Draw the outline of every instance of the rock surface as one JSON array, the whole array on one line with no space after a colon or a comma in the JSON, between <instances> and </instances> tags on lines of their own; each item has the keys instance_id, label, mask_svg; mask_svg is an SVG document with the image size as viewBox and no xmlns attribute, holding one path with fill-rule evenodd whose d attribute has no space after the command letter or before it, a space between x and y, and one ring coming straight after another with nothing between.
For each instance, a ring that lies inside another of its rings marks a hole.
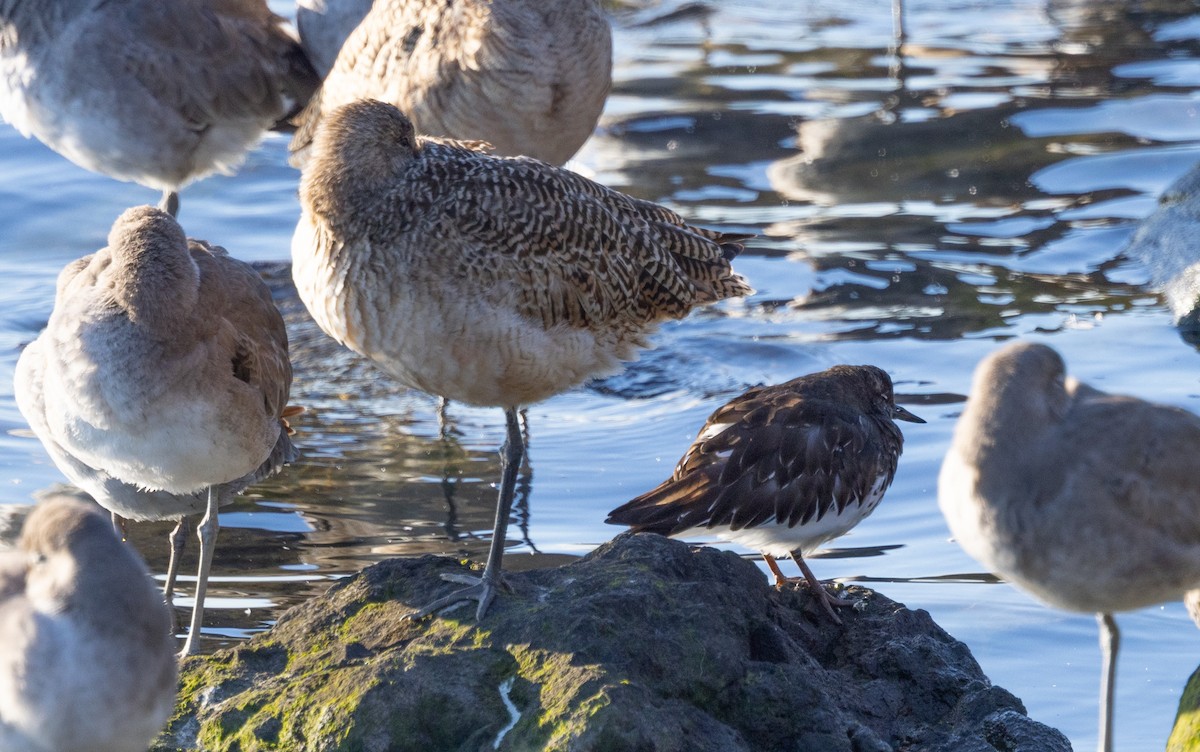
<instances>
[{"instance_id":1,"label":"rock surface","mask_svg":"<svg viewBox=\"0 0 1200 752\"><path fill-rule=\"evenodd\" d=\"M1176 720L1166 746L1167 752L1200 752L1200 667L1189 678L1180 700Z\"/></svg>"},{"instance_id":2,"label":"rock surface","mask_svg":"<svg viewBox=\"0 0 1200 752\"><path fill-rule=\"evenodd\" d=\"M481 624L466 607L417 623L400 618L453 587L438 575L465 569L458 561L433 557L387 560L335 585L327 594L286 612L274 628L234 648L184 663L179 708L154 749L363 751L406 750L782 750L868 752L905 749L956 752L1070 750L1065 736L1028 718L1018 698L987 681L966 646L941 630L924 611L913 611L870 590L854 587L846 593L860 604L843 612L844 627L831 624L804 589L775 590L754 565L733 554L646 535L624 535L564 567L508 574L512 592L500 595Z\"/></svg>"},{"instance_id":3,"label":"rock surface","mask_svg":"<svg viewBox=\"0 0 1200 752\"><path fill-rule=\"evenodd\" d=\"M1157 211L1142 221L1124 249L1124 254L1143 263L1149 271L1151 286L1163 292L1179 326L1186 331L1200 331L1200 166L1196 166L1170 185L1159 198Z\"/></svg>"}]
</instances>

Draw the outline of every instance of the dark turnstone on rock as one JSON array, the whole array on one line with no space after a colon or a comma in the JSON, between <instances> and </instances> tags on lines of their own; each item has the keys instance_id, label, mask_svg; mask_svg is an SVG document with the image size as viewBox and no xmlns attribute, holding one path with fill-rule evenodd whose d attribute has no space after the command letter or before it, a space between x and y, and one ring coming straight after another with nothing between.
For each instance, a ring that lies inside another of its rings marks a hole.
<instances>
[{"instance_id":1,"label":"dark turnstone on rock","mask_svg":"<svg viewBox=\"0 0 1200 752\"><path fill-rule=\"evenodd\" d=\"M12 752L63 750L144 750L171 713L176 689L176 661L168 611L139 556L117 538L105 516L95 506L64 497L43 500L29 515L16 550L0 553L0 749Z\"/></svg>"},{"instance_id":2,"label":"dark turnstone on rock","mask_svg":"<svg viewBox=\"0 0 1200 752\"><path fill-rule=\"evenodd\" d=\"M831 597L814 577L802 555L848 531L874 510L894 477L904 438L894 421L925 422L895 403L890 376L875 366L839 366L777 385L751 389L714 412L679 462L672 476L654 489L612 511L606 522L670 536L713 535L761 551L779 586L787 582L774 559L790 555L796 561L825 610L840 624L832 606L847 603Z\"/></svg>"},{"instance_id":3,"label":"dark turnstone on rock","mask_svg":"<svg viewBox=\"0 0 1200 752\"><path fill-rule=\"evenodd\" d=\"M422 614L470 599L478 601L477 615L485 613L499 580L505 533L523 447L517 408L567 390L596 375L611 373L637 354L659 322L685 317L694 307L752 291L729 263L742 250L741 237L693 227L669 209L619 193L573 173L533 159L489 157L458 143L417 137L409 120L393 105L366 100L337 109L319 130L299 187L302 212L292 243L293 273L299 296L322 329L406 385L455 401L505 408L507 436L495 529L482 583L429 605Z\"/></svg>"},{"instance_id":4,"label":"dark turnstone on rock","mask_svg":"<svg viewBox=\"0 0 1200 752\"><path fill-rule=\"evenodd\" d=\"M229 256L223 248L186 238L180 225L166 212L147 206L127 210L113 225L106 248L69 264L59 276L55 306L44 331L21 353L13 381L18 407L60 470L113 514L136 520L177 519L166 589L169 600L176 571L184 516L204 513L199 529L201 548L195 603L184 653L192 652L199 637L207 579L218 529L218 506L296 457L284 416L292 377L284 323L263 280L252 267Z\"/></svg>"},{"instance_id":5,"label":"dark turnstone on rock","mask_svg":"<svg viewBox=\"0 0 1200 752\"><path fill-rule=\"evenodd\" d=\"M1101 686L1099 750L1112 749L1112 711L1118 632L1112 613L1179 599L1200 584L1200 521L1196 501L1200 486L1193 467L1200 442L1200 418L1183 409L1101 392L1065 375L1064 360L1048 346L1018 341L986 357L976 369L972 389L941 470L938 486L939 505L958 543L985 566L1053 607L1098 614L1104 665Z\"/></svg>"}]
</instances>

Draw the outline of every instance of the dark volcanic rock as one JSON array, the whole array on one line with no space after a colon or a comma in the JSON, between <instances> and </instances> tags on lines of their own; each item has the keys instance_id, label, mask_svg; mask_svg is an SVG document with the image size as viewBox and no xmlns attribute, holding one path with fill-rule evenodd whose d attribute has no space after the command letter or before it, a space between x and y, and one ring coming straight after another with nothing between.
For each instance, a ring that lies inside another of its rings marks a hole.
<instances>
[{"instance_id":1,"label":"dark volcanic rock","mask_svg":"<svg viewBox=\"0 0 1200 752\"><path fill-rule=\"evenodd\" d=\"M464 569L452 560L432 557L386 560L333 587L328 594L287 612L273 629L233 649L185 662L179 711L154 749L259 750L484 750L560 750L793 750L797 752L911 750L955 752L1071 749L1063 735L1029 719L1019 699L987 681L965 645L945 634L924 611L912 611L868 589L850 588L860 606L843 610L844 627L833 625L802 589L774 590L756 567L735 555L646 535L623 535L580 560L560 568L509 574L513 592L499 596L481 625L468 607L415 624L400 618L450 588L438 575Z\"/></svg>"}]
</instances>

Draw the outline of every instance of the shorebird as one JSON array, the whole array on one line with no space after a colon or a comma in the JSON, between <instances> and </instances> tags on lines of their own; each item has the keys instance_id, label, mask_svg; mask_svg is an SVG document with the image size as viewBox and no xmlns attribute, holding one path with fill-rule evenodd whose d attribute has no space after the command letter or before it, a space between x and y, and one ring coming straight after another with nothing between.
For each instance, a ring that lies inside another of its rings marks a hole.
<instances>
[{"instance_id":1,"label":"shorebird","mask_svg":"<svg viewBox=\"0 0 1200 752\"><path fill-rule=\"evenodd\" d=\"M163 192L160 207L175 215L181 186L213 172L232 172L263 133L305 103L319 82L295 40L262 0L7 0L0 4L0 115L26 137L34 137L79 166L124 181L131 181Z\"/></svg>"},{"instance_id":2,"label":"shorebird","mask_svg":"<svg viewBox=\"0 0 1200 752\"><path fill-rule=\"evenodd\" d=\"M172 709L176 690L176 662L168 612L141 559L115 536L104 516L94 506L62 497L42 502L28 515L17 550L0 554L0 749L27 752L56 752L66 750L121 752L146 748L165 723Z\"/></svg>"},{"instance_id":3,"label":"shorebird","mask_svg":"<svg viewBox=\"0 0 1200 752\"><path fill-rule=\"evenodd\" d=\"M296 457L285 419L291 376L284 323L257 271L216 246L186 238L179 224L166 212L148 206L129 209L114 222L106 247L67 266L59 276L55 306L45 330L21 353L13 383L19 408L61 471L115 515L136 520L180 519L172 538L172 564L168 572L168 597L172 588L183 517L203 512L198 530L201 546L195 604L183 655L193 651L199 636L208 576L218 529L217 508L252 483L271 474Z\"/></svg>"},{"instance_id":4,"label":"shorebird","mask_svg":"<svg viewBox=\"0 0 1200 752\"><path fill-rule=\"evenodd\" d=\"M359 99L376 99L396 105L410 117L418 133L460 139L480 139L490 143L498 155L528 155L559 166L568 160L593 133L611 85L612 47L610 26L597 0L461 0L452 4L437 0L377 0L346 40L316 96L298 118L299 128L292 141L295 164L302 165L319 121L337 107Z\"/></svg>"},{"instance_id":5,"label":"shorebird","mask_svg":"<svg viewBox=\"0 0 1200 752\"><path fill-rule=\"evenodd\" d=\"M494 534L482 582L425 607L419 617L465 600L478 600L477 615L482 619L499 583L506 528L523 448L518 421L518 407L543 400L634 359L659 321L682 318L696 306L752 292L730 265L745 238L693 227L669 209L613 191L576 174L533 159L492 157L458 143L415 136L412 123L395 106L365 99L334 111L317 133L300 185L301 215L292 243L293 273L299 296L324 332L371 360L405 385L455 401L505 409L507 436Z\"/></svg>"},{"instance_id":6,"label":"shorebird","mask_svg":"<svg viewBox=\"0 0 1200 752\"><path fill-rule=\"evenodd\" d=\"M799 566L813 595L836 623L842 623L832 608L853 603L830 595L812 573L802 555L847 532L874 511L894 477L903 444L903 435L894 421L926 422L895 403L891 378L878 367L841 365L777 385L753 388L713 412L668 479L654 489L613 510L605 522L632 526L632 530L678 537L711 535L761 551L779 587L787 582L775 559L790 555Z\"/></svg>"},{"instance_id":7,"label":"shorebird","mask_svg":"<svg viewBox=\"0 0 1200 752\"><path fill-rule=\"evenodd\" d=\"M1179 599L1200 585L1200 521L1195 504L1200 485L1192 467L1200 440L1200 418L1183 409L1101 392L1065 375L1064 361L1052 348L1039 344L1017 341L986 357L976 369L970 394L941 469L938 485L939 504L953 535L966 552L996 573L1051 606L1098 615L1103 663L1100 697L1099 750L1112 749L1114 682L1119 633L1112 613Z\"/></svg>"}]
</instances>

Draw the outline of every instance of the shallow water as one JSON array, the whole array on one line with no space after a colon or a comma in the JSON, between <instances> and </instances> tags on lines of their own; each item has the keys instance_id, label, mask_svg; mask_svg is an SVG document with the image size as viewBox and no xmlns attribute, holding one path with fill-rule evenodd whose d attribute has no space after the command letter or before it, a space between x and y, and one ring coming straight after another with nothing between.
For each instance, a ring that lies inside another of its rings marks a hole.
<instances>
[{"instance_id":1,"label":"shallow water","mask_svg":"<svg viewBox=\"0 0 1200 752\"><path fill-rule=\"evenodd\" d=\"M894 486L873 516L832 546L839 557L813 562L817 575L866 581L913 608L923 608L971 649L990 677L1025 700L1032 717L1065 730L1079 750L1094 747L1099 660L1094 618L1047 609L1005 584L991 584L951 540L936 506L936 474L976 361L1004 339L1024 335L1058 347L1075 375L1097 386L1200 410L1198 355L1171 326L1171 314L1147 284L1146 269L1122 256L1122 245L1165 187L1200 159L1200 23L1190 2L1114 3L935 0L909 3L900 55L889 6L811 0L726 0L709 16L646 24L668 4L622 14L616 20L616 83L600 128L576 162L605 184L672 206L695 222L758 235L736 264L759 291L661 329L654 349L624 373L529 408L530 463L507 566L539 565L584 553L618 531L601 523L608 510L662 480L711 410L750 385L787 379L841 362L878 364L892 374L902 401L930 424L903 426L908 442ZM284 163L285 141L275 136L254 153L238 176L207 179L184 190L181 218L189 234L217 242L241 258L263 263L289 313L296 367L293 401L310 408L296 423L304 460L224 511L202 647L209 650L263 629L285 608L325 589L330 581L384 557L432 552L481 556L487 547L503 422L499 411L451 406L452 438L439 439L434 399L392 386L315 331L288 296L285 263L296 216L296 173ZM15 526L32 500L62 479L26 428L12 400L11 372L20 348L44 325L52 304L54 275L69 261L102 245L112 220L127 206L157 201L155 192L86 173L4 125L0 130L0 292L0 476L10 488L0 500L0 526ZM1180 603L1118 616L1124 635L1118 673L1117 748L1162 749L1185 679L1200 660L1200 639ZM160 573L165 568L166 524L133 528L134 542Z\"/></svg>"}]
</instances>

